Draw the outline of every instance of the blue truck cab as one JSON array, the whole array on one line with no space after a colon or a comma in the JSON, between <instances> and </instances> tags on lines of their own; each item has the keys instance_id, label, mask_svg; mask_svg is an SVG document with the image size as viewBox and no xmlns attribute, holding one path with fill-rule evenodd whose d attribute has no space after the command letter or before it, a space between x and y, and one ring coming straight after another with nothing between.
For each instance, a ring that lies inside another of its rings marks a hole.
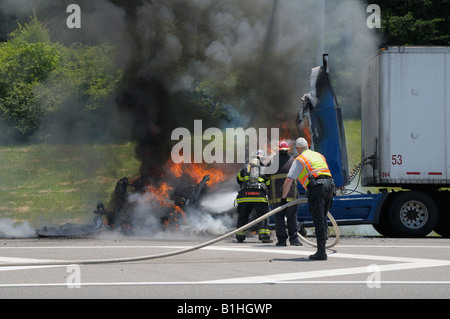
<instances>
[{"instance_id":1,"label":"blue truck cab","mask_svg":"<svg viewBox=\"0 0 450 319\"><path fill-rule=\"evenodd\" d=\"M297 126L300 135L308 140L311 149L317 151L325 156L337 188L343 189L350 184L345 134L341 110L332 86L328 66L328 55L323 55L323 65L312 69L310 78L311 90L302 97L302 105L297 116ZM330 212L339 225L376 224L379 218L382 205L387 196L385 192L375 194L366 194L344 195L335 196ZM307 204L298 205L298 221L306 225L313 222ZM300 196L305 196L305 191L299 182L297 183Z\"/></svg>"}]
</instances>

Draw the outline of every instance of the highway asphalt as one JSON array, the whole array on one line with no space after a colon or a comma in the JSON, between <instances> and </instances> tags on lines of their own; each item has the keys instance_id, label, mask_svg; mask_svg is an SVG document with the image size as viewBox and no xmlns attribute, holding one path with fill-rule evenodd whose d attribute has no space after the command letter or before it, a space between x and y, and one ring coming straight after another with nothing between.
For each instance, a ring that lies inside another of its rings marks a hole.
<instances>
[{"instance_id":1,"label":"highway asphalt","mask_svg":"<svg viewBox=\"0 0 450 319\"><path fill-rule=\"evenodd\" d=\"M176 299L180 300L199 299L207 300L256 299L262 300L318 298L367 298L371 299L424 298L450 298L450 239L431 237L419 239L395 239L380 237L345 237L330 251L327 261L310 261L307 256L316 250L308 245L279 247L274 243L262 244L254 236L239 244L230 238L202 249L171 257L133 262L90 265L6 267L1 267L1 263L43 260L111 259L159 254L197 245L212 238L199 236L186 238L139 238L119 236L115 237L80 239L0 239L0 295L2 299L13 298L32 299L36 298L129 299ZM189 311L189 305L182 304L182 311Z\"/></svg>"}]
</instances>

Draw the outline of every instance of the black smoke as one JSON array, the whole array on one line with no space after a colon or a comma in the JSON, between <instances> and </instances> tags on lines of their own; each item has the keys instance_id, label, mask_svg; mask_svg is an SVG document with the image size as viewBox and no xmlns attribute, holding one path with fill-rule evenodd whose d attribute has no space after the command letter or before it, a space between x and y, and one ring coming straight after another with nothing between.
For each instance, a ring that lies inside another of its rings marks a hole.
<instances>
[{"instance_id":1,"label":"black smoke","mask_svg":"<svg viewBox=\"0 0 450 319\"><path fill-rule=\"evenodd\" d=\"M108 109L110 116L104 125L111 136L129 138L136 141L136 155L142 163L140 172L142 176L158 175L169 158L172 144L171 133L177 126L192 129L194 119L203 119L203 127L265 127L280 127L280 123L289 123L295 129L295 117L300 105L300 97L309 90L309 70L316 65L316 45L319 20L317 1L313 0L99 0L92 1L81 0L3 0L0 9L1 16L10 19L21 19L34 13L47 24L54 40L68 45L77 42L88 44L110 43L117 49L117 67L124 69L121 87ZM348 87L352 90L337 90L338 97L358 91L360 62L377 46L365 24L366 12L363 1L353 0L326 2L325 51L339 62L339 69L333 69L337 64L331 64L331 73L345 76L351 72L342 88ZM81 29L66 28L67 6L74 2L81 6ZM350 100L358 105L356 96ZM345 103L341 103L345 114ZM290 131L294 138L296 132Z\"/></svg>"},{"instance_id":2,"label":"black smoke","mask_svg":"<svg viewBox=\"0 0 450 319\"><path fill-rule=\"evenodd\" d=\"M312 40L307 27L294 23L299 17L308 18L301 10L297 15L290 10L296 5L292 2L284 4L277 0L217 1L200 0L194 1L173 1L141 1L125 7L125 30L129 62L125 71L124 86L118 101L121 109L131 117L133 139L137 141L136 155L142 163L140 175L158 174L169 157L172 143L170 139L172 130L178 127L192 128L194 119L202 119L204 127L233 127L238 124L255 127L278 127L280 122L296 113L295 106L299 91L302 67L311 55L311 46L303 44ZM306 8L311 7L312 3L305 3Z\"/></svg>"}]
</instances>

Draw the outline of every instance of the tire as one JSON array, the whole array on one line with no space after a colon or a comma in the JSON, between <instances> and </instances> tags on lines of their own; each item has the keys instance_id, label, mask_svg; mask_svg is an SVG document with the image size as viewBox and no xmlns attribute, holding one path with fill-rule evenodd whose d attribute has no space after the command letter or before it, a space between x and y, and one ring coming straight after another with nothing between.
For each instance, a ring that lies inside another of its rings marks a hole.
<instances>
[{"instance_id":1,"label":"tire","mask_svg":"<svg viewBox=\"0 0 450 319\"><path fill-rule=\"evenodd\" d=\"M390 218L389 219L390 209L393 200L398 195L395 193L392 194L390 194L383 205L379 218L378 224L374 224L372 225L377 232L386 237L397 237L396 232L391 225Z\"/></svg>"},{"instance_id":2,"label":"tire","mask_svg":"<svg viewBox=\"0 0 450 319\"><path fill-rule=\"evenodd\" d=\"M396 234L390 226L388 222L379 220L381 221L377 224L374 224L372 225L375 230L383 236L388 237L395 237Z\"/></svg>"},{"instance_id":3,"label":"tire","mask_svg":"<svg viewBox=\"0 0 450 319\"><path fill-rule=\"evenodd\" d=\"M402 192L392 201L389 213L389 219L390 225L394 231L396 237L424 237L430 233L437 225L439 215L437 207L433 200L425 193L418 191Z\"/></svg>"}]
</instances>

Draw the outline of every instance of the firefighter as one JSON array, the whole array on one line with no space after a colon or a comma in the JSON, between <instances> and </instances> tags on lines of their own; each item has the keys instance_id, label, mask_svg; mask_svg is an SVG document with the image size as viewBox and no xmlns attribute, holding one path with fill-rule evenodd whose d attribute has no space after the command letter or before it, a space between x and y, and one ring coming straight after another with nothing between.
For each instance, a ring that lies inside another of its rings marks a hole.
<instances>
[{"instance_id":1,"label":"firefighter","mask_svg":"<svg viewBox=\"0 0 450 319\"><path fill-rule=\"evenodd\" d=\"M238 216L237 225L237 229L245 225L249 222L249 217L253 209L254 209L258 218L267 213L269 209L267 196L269 191L270 180L261 172L261 163L259 158L255 157L241 169L237 176L237 182L241 186L236 199ZM271 242L270 235L270 231L268 228L268 221L266 220L258 224L258 237L263 243L267 243ZM247 232L243 231L236 234L236 238L238 242L242 242L245 240Z\"/></svg>"},{"instance_id":2,"label":"firefighter","mask_svg":"<svg viewBox=\"0 0 450 319\"><path fill-rule=\"evenodd\" d=\"M278 161L275 160L274 163L278 163L278 170L273 174L267 175L270 179L270 188L269 203L272 207L274 209L280 206L282 197L283 185L291 166L294 161L294 158L288 154L290 147L286 141L280 141L278 148L278 154L274 156L278 157ZM286 246L287 240L289 238L290 245L297 246L302 246L302 245L298 238L297 207L298 206L294 205L274 215L275 223L275 228L277 240L276 246ZM297 198L298 194L297 186L297 182L295 179L290 188L285 201L289 202ZM288 233L286 230L285 217L286 218ZM270 166L271 162L266 165Z\"/></svg>"},{"instance_id":3,"label":"firefighter","mask_svg":"<svg viewBox=\"0 0 450 319\"><path fill-rule=\"evenodd\" d=\"M307 192L308 202L315 229L317 244L317 252L308 258L312 260L327 260L327 255L325 250L327 235L327 214L332 204L332 200L335 186L333 179L325 158L322 154L310 150L307 141L303 138L297 138L295 146L299 155L298 155L290 169L284 184L281 203L286 203L289 190L295 179L298 179Z\"/></svg>"}]
</instances>

